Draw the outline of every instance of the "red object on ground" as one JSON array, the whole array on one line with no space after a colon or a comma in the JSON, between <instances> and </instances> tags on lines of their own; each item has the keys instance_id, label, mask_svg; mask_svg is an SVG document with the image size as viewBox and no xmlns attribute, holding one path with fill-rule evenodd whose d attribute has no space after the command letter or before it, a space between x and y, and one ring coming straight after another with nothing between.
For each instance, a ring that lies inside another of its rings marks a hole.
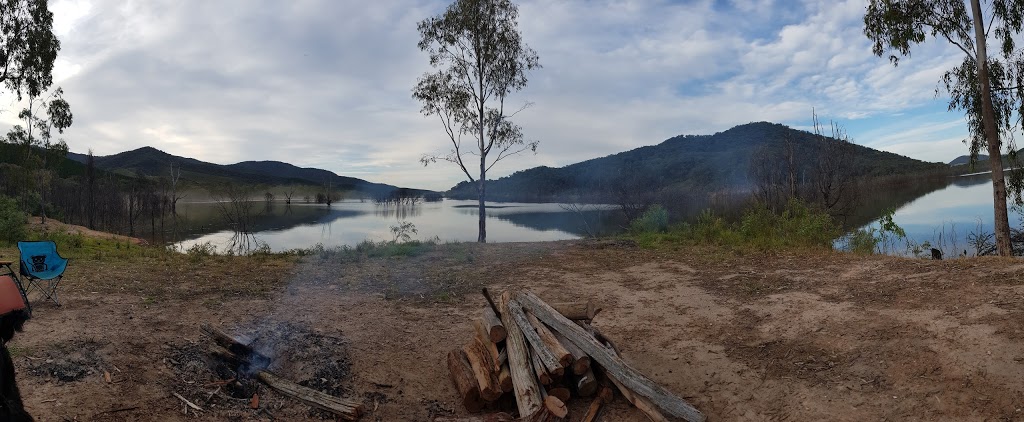
<instances>
[{"instance_id":1,"label":"red object on ground","mask_svg":"<svg viewBox=\"0 0 1024 422\"><path fill-rule=\"evenodd\" d=\"M12 276L3 275L5 276L0 276L0 316L16 310L24 309L26 306L20 291Z\"/></svg>"}]
</instances>

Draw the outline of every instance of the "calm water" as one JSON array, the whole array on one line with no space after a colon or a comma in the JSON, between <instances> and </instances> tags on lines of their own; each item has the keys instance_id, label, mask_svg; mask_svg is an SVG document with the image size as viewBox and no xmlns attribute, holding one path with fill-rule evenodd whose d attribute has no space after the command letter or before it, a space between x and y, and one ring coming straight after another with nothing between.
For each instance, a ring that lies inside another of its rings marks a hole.
<instances>
[{"instance_id":1,"label":"calm water","mask_svg":"<svg viewBox=\"0 0 1024 422\"><path fill-rule=\"evenodd\" d=\"M908 240L916 244L927 242L933 247L942 250L945 256L954 256L962 254L966 251L969 256L974 256L974 246L967 240L972 233L990 233L994 231L992 187L990 174L978 174L953 178L947 186L930 191L896 207L893 219L895 223L905 230ZM907 254L907 241L894 241L888 245L886 253ZM1024 224L1021 213L1011 207L1009 217L1010 227L1021 228ZM878 227L877 221L863 226L865 228Z\"/></svg>"},{"instance_id":2,"label":"calm water","mask_svg":"<svg viewBox=\"0 0 1024 422\"><path fill-rule=\"evenodd\" d=\"M357 244L365 240L381 241L394 239L390 228L405 221L413 223L418 233L410 233L412 239L450 241L476 241L477 235L478 213L475 201L446 200L442 202L419 203L413 206L383 206L368 202L336 202L330 207L320 204L292 204L274 203L269 207L259 204L253 236L256 241L267 244L275 251L310 247L319 243L327 247ZM587 235L589 227L598 227L598 220L604 220L604 226L614 226L611 213L589 205L583 213L567 211L558 204L488 203L487 238L490 242L548 241L580 238ZM221 223L214 203L191 203L179 205L180 220L178 231L179 247L186 249L198 243L209 242L220 250L231 247L238 239L231 228Z\"/></svg>"},{"instance_id":3,"label":"calm water","mask_svg":"<svg viewBox=\"0 0 1024 422\"><path fill-rule=\"evenodd\" d=\"M477 210L475 201L446 200L442 202L420 203L414 206L383 206L368 202L339 202L329 206L314 204L258 204L252 237L240 238L252 245L254 240L268 245L275 251L311 247L319 243L327 247L357 244L365 240L380 241L394 239L390 228L406 221L415 225L418 233L409 233L414 240L475 241L477 234ZM876 190L845 223L847 227L878 227L877 220L884 209L895 208L894 221L905 230L909 241L918 246L926 242L952 257L965 251L972 256L975 250L968 240L970 233L993 232L993 213L989 174L983 174ZM488 242L552 241L586 237L589 233L609 234L619 231L625 225L618 213L606 207L589 206L582 212L568 211L558 204L488 203ZM184 250L195 244L209 242L223 252L240 241L231 227L222 222L214 203L191 203L179 205L179 220L170 237L181 240L176 244ZM886 253L906 254L908 250L906 239L886 244ZM1011 211L1010 225L1018 228L1024 225L1019 212Z\"/></svg>"}]
</instances>

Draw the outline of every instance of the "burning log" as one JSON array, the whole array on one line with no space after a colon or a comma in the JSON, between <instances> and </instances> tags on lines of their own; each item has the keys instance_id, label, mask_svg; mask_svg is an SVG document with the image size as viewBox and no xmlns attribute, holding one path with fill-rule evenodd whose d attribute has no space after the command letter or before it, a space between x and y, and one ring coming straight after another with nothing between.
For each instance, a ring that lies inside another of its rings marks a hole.
<instances>
[{"instance_id":1,"label":"burning log","mask_svg":"<svg viewBox=\"0 0 1024 422\"><path fill-rule=\"evenodd\" d=\"M518 323L510 314L509 309L513 307L510 302L512 294L508 291L501 295L500 306L502 322L507 332L506 343L507 357L512 379L517 406L520 415L534 415L541 407L540 388L535 377L532 368L528 346Z\"/></svg>"},{"instance_id":2,"label":"burning log","mask_svg":"<svg viewBox=\"0 0 1024 422\"><path fill-rule=\"evenodd\" d=\"M203 332L215 341L219 345L240 359L241 366L247 363L251 365L255 368L264 368L269 365L271 359L253 349L247 342L243 342L228 334L218 329L207 324L204 324L199 327Z\"/></svg>"},{"instance_id":3,"label":"burning log","mask_svg":"<svg viewBox=\"0 0 1024 422\"><path fill-rule=\"evenodd\" d=\"M462 349L454 349L448 353L448 366L451 378L462 400L463 405L469 412L478 412L484 407L485 403L480 394L479 386L469 363Z\"/></svg>"},{"instance_id":4,"label":"burning log","mask_svg":"<svg viewBox=\"0 0 1024 422\"><path fill-rule=\"evenodd\" d=\"M307 404L335 414L343 419L353 421L358 419L364 411L363 404L357 401L339 398L316 390L293 383L266 371L262 371L257 374L258 379L271 388L284 395L301 401Z\"/></svg>"},{"instance_id":5,"label":"burning log","mask_svg":"<svg viewBox=\"0 0 1024 422\"><path fill-rule=\"evenodd\" d=\"M255 373L255 378L279 393L310 405L335 414L346 420L357 420L365 410L361 402L337 397L294 383L264 370L270 363L270 358L258 352L249 345L209 325L204 324L200 328L205 334L214 340L217 345L210 345L211 353L226 363L234 365L240 373ZM258 403L255 398L250 403Z\"/></svg>"},{"instance_id":6,"label":"burning log","mask_svg":"<svg viewBox=\"0 0 1024 422\"><path fill-rule=\"evenodd\" d=\"M705 421L705 416L684 400L648 378L624 362L621 358L578 325L567 319L530 292L523 292L516 295L512 302L521 303L523 307L533 313L540 320L560 333L588 354L602 366L610 376L620 381L626 388L631 390L637 395L649 399L657 408L674 417L682 418L691 422Z\"/></svg>"}]
</instances>

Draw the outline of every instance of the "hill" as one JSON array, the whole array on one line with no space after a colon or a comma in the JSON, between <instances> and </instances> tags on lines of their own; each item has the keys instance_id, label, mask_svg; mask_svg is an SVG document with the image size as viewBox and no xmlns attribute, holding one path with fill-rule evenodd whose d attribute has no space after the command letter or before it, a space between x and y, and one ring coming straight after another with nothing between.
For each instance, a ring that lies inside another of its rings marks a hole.
<instances>
[{"instance_id":1,"label":"hill","mask_svg":"<svg viewBox=\"0 0 1024 422\"><path fill-rule=\"evenodd\" d=\"M302 168L286 163L275 161L249 161L226 165L215 164L191 158L172 155L149 146L109 156L96 156L95 161L97 167L109 171L129 175L139 174L152 177L168 175L172 164L180 168L183 180L199 185L207 185L228 182L251 184L295 184L320 186L330 184L333 190L361 192L370 195L387 195L401 188L390 185L370 182L362 179L338 175L326 170L311 168ZM68 158L84 163L86 155L69 153Z\"/></svg>"},{"instance_id":2,"label":"hill","mask_svg":"<svg viewBox=\"0 0 1024 422\"><path fill-rule=\"evenodd\" d=\"M970 160L970 155L962 155L947 163L951 166L954 166L966 164L969 164ZM984 154L979 154L977 162L987 161L989 158L989 156Z\"/></svg>"},{"instance_id":3,"label":"hill","mask_svg":"<svg viewBox=\"0 0 1024 422\"><path fill-rule=\"evenodd\" d=\"M711 191L726 188L743 188L752 186L749 176L752 156L781 150L786 137L793 140L799 174L808 174L820 155L820 139L811 133L768 122L758 122L738 126L712 135L682 135L670 138L657 145L647 146L558 168L537 167L517 172L509 176L488 182L488 199L514 201L543 201L579 198L599 199L609 191L640 190L668 192ZM939 163L929 163L854 144L852 154L854 177L864 178L946 170L949 166ZM449 196L455 198L476 198L475 186L463 181L449 190Z\"/></svg>"}]
</instances>

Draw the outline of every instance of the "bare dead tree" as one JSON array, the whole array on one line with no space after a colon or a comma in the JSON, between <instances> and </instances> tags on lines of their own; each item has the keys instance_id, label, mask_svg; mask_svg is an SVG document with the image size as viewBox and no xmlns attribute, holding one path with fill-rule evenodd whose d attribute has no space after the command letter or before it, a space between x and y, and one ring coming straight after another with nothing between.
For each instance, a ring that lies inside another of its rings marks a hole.
<instances>
[{"instance_id":1,"label":"bare dead tree","mask_svg":"<svg viewBox=\"0 0 1024 422\"><path fill-rule=\"evenodd\" d=\"M843 128L834 122L830 121L831 137L825 137L820 121L813 113L814 132L818 151L816 164L813 169L812 181L817 202L832 215L845 215L856 205L857 197L857 192L855 180L854 153L854 146Z\"/></svg>"}]
</instances>

